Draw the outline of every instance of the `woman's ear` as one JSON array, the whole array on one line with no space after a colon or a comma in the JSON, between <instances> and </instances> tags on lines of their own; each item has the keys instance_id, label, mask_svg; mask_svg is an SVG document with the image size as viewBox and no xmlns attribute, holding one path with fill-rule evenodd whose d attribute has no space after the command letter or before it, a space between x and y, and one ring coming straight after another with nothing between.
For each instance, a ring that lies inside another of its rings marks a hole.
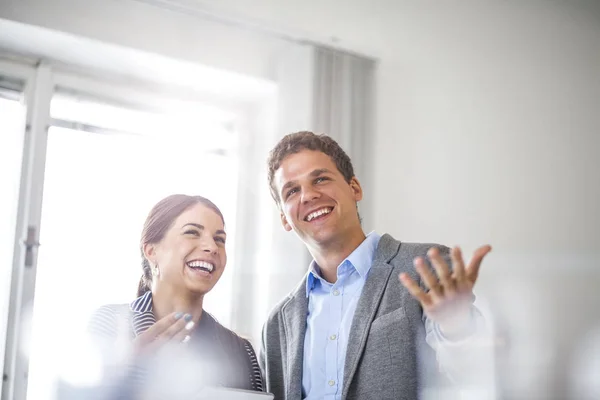
<instances>
[{"instance_id":1,"label":"woman's ear","mask_svg":"<svg viewBox=\"0 0 600 400\"><path fill-rule=\"evenodd\" d=\"M155 245L150 243L145 243L142 248L144 256L150 263L151 264L155 264L156 250Z\"/></svg>"}]
</instances>

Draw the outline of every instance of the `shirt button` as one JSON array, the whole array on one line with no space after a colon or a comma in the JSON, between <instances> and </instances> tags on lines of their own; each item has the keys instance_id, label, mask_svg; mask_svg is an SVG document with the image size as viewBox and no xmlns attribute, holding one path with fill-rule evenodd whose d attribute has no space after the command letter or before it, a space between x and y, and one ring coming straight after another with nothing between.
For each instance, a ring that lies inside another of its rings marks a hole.
<instances>
[{"instance_id":1,"label":"shirt button","mask_svg":"<svg viewBox=\"0 0 600 400\"><path fill-rule=\"evenodd\" d=\"M331 380L328 382L329 386L334 386L335 385L335 381L333 380Z\"/></svg>"},{"instance_id":2,"label":"shirt button","mask_svg":"<svg viewBox=\"0 0 600 400\"><path fill-rule=\"evenodd\" d=\"M336 296L338 296L340 294L339 289L338 291L337 289L333 291L333 295Z\"/></svg>"},{"instance_id":3,"label":"shirt button","mask_svg":"<svg viewBox=\"0 0 600 400\"><path fill-rule=\"evenodd\" d=\"M337 336L334 334L330 336L330 340L336 340Z\"/></svg>"}]
</instances>

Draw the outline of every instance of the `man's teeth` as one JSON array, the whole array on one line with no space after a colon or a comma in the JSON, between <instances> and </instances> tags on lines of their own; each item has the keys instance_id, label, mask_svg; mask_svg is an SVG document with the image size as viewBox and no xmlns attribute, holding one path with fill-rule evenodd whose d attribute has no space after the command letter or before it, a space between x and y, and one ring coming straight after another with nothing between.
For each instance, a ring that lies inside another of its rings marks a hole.
<instances>
[{"instance_id":1,"label":"man's teeth","mask_svg":"<svg viewBox=\"0 0 600 400\"><path fill-rule=\"evenodd\" d=\"M207 272L212 272L214 269L214 265L208 262L202 261L192 261L187 263L188 266L192 268L199 268L209 271Z\"/></svg>"},{"instance_id":2,"label":"man's teeth","mask_svg":"<svg viewBox=\"0 0 600 400\"><path fill-rule=\"evenodd\" d=\"M332 210L332 208L324 208L313 212L306 217L306 220L309 222L314 219L322 215L330 213Z\"/></svg>"}]
</instances>

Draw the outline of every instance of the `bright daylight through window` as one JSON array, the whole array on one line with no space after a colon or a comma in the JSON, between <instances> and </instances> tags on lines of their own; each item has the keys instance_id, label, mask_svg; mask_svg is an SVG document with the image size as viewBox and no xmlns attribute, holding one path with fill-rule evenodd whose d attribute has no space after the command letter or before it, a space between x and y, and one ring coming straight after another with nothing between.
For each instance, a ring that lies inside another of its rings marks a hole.
<instances>
[{"instance_id":1,"label":"bright daylight through window","mask_svg":"<svg viewBox=\"0 0 600 400\"><path fill-rule=\"evenodd\" d=\"M33 318L28 400L52 399L52 388L57 375L71 382L84 384L94 378L93 354L60 354L66 348L79 348L83 346L62 346L66 340L73 340L85 328L86 318L96 308L104 304L131 302L135 298L138 281L142 273L139 240L144 219L152 206L163 197L174 193L197 194L210 198L223 210L228 234L228 251L232 253L235 225L237 174L235 148L236 139L233 116L195 104L182 104L173 111L149 112L104 103L70 95L56 94L51 103L52 126L49 130L39 251ZM219 283L206 299L204 307L226 326L230 324L232 268L228 268Z\"/></svg>"}]
</instances>

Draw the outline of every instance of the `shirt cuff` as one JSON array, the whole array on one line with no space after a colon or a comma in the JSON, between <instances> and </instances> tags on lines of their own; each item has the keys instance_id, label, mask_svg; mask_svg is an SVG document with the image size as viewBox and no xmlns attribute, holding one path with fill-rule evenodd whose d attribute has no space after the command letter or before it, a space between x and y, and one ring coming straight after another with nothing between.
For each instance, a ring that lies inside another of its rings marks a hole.
<instances>
[{"instance_id":1,"label":"shirt cuff","mask_svg":"<svg viewBox=\"0 0 600 400\"><path fill-rule=\"evenodd\" d=\"M472 338L482 331L482 327L484 324L483 317L476 308L472 307L470 312L471 316L469 323L465 330L458 335L451 337L444 335L438 323L433 323L433 332L434 338L438 343L451 344L455 344L459 345Z\"/></svg>"}]
</instances>

